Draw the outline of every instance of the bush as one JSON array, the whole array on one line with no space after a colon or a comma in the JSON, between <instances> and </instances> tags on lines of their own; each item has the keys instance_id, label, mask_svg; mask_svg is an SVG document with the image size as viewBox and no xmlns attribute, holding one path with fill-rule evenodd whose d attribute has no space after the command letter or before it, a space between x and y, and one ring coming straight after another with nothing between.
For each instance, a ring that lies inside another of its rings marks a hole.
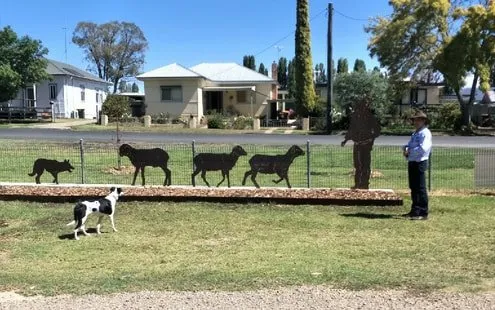
<instances>
[{"instance_id":1,"label":"bush","mask_svg":"<svg viewBox=\"0 0 495 310\"><path fill-rule=\"evenodd\" d=\"M227 125L227 124L224 119L223 115L216 113L212 114L206 115L208 128L215 129L225 129Z\"/></svg>"},{"instance_id":2,"label":"bush","mask_svg":"<svg viewBox=\"0 0 495 310\"><path fill-rule=\"evenodd\" d=\"M128 114L130 115L130 104L128 98L123 96L115 95L108 95L102 106L102 113L110 118L117 118L115 119L121 118Z\"/></svg>"},{"instance_id":3,"label":"bush","mask_svg":"<svg viewBox=\"0 0 495 310\"><path fill-rule=\"evenodd\" d=\"M254 124L254 121L252 117L239 116L233 120L231 127L232 129L243 130L248 129L252 129Z\"/></svg>"},{"instance_id":4,"label":"bush","mask_svg":"<svg viewBox=\"0 0 495 310\"><path fill-rule=\"evenodd\" d=\"M458 103L448 103L439 108L438 115L436 119L436 125L441 129L457 131L461 130L462 126L462 115Z\"/></svg>"}]
</instances>

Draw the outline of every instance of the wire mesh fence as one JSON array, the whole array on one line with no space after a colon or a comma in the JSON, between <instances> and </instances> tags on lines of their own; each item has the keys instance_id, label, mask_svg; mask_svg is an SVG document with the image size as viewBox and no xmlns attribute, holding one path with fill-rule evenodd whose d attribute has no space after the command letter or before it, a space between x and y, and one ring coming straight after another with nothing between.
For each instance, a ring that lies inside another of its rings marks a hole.
<instances>
[{"instance_id":1,"label":"wire mesh fence","mask_svg":"<svg viewBox=\"0 0 495 310\"><path fill-rule=\"evenodd\" d=\"M61 161L68 160L75 169L71 172L60 172L58 177L59 183L92 184L131 184L135 170L128 157L119 157L117 143L91 143L76 141L72 143L31 143L10 141L2 143L0 150L0 182L35 182L35 177L28 175L33 172L33 165L36 159L43 158ZM434 147L430 163L431 171L429 177L430 189L471 189L495 186L495 149ZM334 145L298 145L306 154L295 159L290 166L288 176L292 187L337 188L348 188L354 185L352 146L341 147ZM230 153L235 144L206 144L196 143L163 144L132 144L137 148L163 148L169 155L168 167L172 173L172 185L191 185L191 175L194 168L193 157L200 153ZM407 162L402 156L400 146L374 146L372 153L372 171L369 188L407 189ZM286 153L291 145L242 145L248 156L240 156L230 174L231 186L242 186L242 181L245 173L250 170L249 160L254 154L281 155ZM146 185L163 185L165 176L161 168L145 167ZM285 181L276 184L272 181L279 179L276 175L259 174L256 179L261 187L288 187ZM211 185L216 185L222 178L221 171L207 171L206 178ZM49 171L45 171L41 177L41 183L51 183L53 178ZM195 181L198 186L206 185L198 174ZM248 177L245 186L254 186ZM137 176L136 185L141 185L141 177Z\"/></svg>"}]
</instances>

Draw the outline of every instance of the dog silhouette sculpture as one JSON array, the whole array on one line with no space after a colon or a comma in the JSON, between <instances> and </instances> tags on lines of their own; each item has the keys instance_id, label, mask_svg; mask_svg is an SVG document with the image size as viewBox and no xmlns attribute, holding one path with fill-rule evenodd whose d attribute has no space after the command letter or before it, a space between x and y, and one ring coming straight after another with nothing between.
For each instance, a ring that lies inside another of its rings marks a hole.
<instances>
[{"instance_id":1,"label":"dog silhouette sculpture","mask_svg":"<svg viewBox=\"0 0 495 310\"><path fill-rule=\"evenodd\" d=\"M40 178L42 174L43 174L45 170L49 172L54 178L53 183L59 184L58 181L58 173L67 171L71 173L75 168L70 164L69 160L65 160L61 162L54 160L39 158L34 163L32 173L27 174L30 176L35 176L35 180L37 184L40 184Z\"/></svg>"}]
</instances>

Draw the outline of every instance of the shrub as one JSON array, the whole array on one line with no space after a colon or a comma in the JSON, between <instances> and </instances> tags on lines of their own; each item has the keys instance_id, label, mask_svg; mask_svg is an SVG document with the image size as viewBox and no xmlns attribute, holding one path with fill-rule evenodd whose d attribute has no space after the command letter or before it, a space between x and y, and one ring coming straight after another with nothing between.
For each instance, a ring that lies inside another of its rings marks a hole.
<instances>
[{"instance_id":1,"label":"shrub","mask_svg":"<svg viewBox=\"0 0 495 310\"><path fill-rule=\"evenodd\" d=\"M123 96L115 95L108 95L102 106L102 113L110 118L115 118L119 119L130 113L130 106L128 98Z\"/></svg>"},{"instance_id":2,"label":"shrub","mask_svg":"<svg viewBox=\"0 0 495 310\"><path fill-rule=\"evenodd\" d=\"M446 103L439 109L437 118L436 125L442 129L458 131L462 129L462 116L461 112L457 103Z\"/></svg>"},{"instance_id":3,"label":"shrub","mask_svg":"<svg viewBox=\"0 0 495 310\"><path fill-rule=\"evenodd\" d=\"M247 129L252 129L254 124L254 121L252 117L240 116L236 118L235 118L232 123L232 129L244 130Z\"/></svg>"},{"instance_id":4,"label":"shrub","mask_svg":"<svg viewBox=\"0 0 495 310\"><path fill-rule=\"evenodd\" d=\"M207 120L208 128L215 129L225 129L227 124L226 123L223 116L222 115L217 113L213 113L206 116Z\"/></svg>"}]
</instances>

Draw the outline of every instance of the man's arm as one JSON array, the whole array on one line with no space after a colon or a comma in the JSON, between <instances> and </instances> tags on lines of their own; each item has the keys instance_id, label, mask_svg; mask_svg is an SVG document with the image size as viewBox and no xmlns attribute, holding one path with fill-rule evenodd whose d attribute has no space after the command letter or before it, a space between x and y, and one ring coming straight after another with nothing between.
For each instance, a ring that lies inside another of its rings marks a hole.
<instances>
[{"instance_id":1,"label":"man's arm","mask_svg":"<svg viewBox=\"0 0 495 310\"><path fill-rule=\"evenodd\" d=\"M420 138L419 145L411 149L408 149L409 155L413 155L416 158L421 158L431 149L432 145L432 141L431 132L430 134L428 130L426 133L424 132L421 133Z\"/></svg>"}]
</instances>

